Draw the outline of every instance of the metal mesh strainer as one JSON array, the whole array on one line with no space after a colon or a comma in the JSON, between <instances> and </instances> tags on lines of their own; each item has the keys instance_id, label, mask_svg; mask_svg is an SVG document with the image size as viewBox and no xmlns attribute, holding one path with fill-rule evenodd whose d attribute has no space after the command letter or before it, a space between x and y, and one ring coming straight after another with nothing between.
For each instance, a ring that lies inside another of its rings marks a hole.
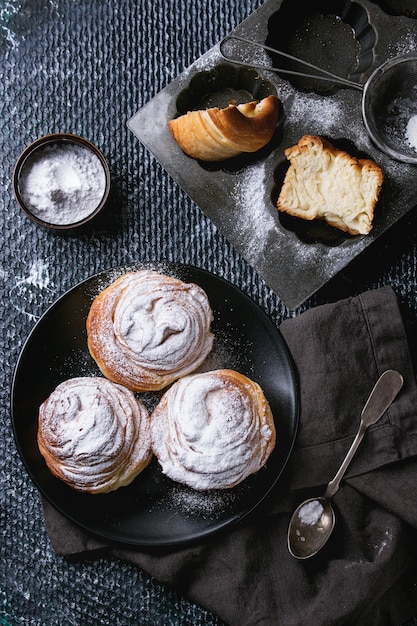
<instances>
[{"instance_id":1,"label":"metal mesh strainer","mask_svg":"<svg viewBox=\"0 0 417 626\"><path fill-rule=\"evenodd\" d=\"M382 150L394 159L409 163L417 164L417 52L391 59L375 70L366 83L364 87L362 103L362 114L366 128L375 144Z\"/></svg>"},{"instance_id":2,"label":"metal mesh strainer","mask_svg":"<svg viewBox=\"0 0 417 626\"><path fill-rule=\"evenodd\" d=\"M335 75L303 60L260 43L235 35L227 35L220 44L220 53L225 60L241 65L249 65L255 68L318 79L357 89L363 92L362 101L362 115L365 126L371 138L376 145L393 159L417 165L417 52L398 56L384 63L373 72L364 85ZM295 61L304 67L306 71L296 71L255 63L249 59L247 55L251 56L251 49L260 48Z\"/></svg>"}]
</instances>

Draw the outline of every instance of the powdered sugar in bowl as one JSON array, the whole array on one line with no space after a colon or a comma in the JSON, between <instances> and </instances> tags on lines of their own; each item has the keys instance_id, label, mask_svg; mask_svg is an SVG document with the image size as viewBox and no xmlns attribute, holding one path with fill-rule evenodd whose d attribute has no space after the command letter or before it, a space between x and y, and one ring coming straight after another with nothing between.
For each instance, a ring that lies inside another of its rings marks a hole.
<instances>
[{"instance_id":1,"label":"powdered sugar in bowl","mask_svg":"<svg viewBox=\"0 0 417 626\"><path fill-rule=\"evenodd\" d=\"M84 226L97 216L108 201L110 190L110 173L108 165L101 151L87 139L73 134L57 133L41 137L28 146L20 156L14 168L13 181L15 197L24 211L35 223L55 231L63 232Z\"/></svg>"}]
</instances>

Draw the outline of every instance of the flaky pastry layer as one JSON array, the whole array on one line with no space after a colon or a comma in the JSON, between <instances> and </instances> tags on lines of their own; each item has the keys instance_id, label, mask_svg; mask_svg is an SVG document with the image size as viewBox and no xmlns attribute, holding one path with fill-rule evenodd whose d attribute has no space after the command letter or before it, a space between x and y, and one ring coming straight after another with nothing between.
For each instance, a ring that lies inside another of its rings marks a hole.
<instances>
[{"instance_id":1,"label":"flaky pastry layer","mask_svg":"<svg viewBox=\"0 0 417 626\"><path fill-rule=\"evenodd\" d=\"M215 107L204 110L190 111L183 115L168 122L169 128L174 138L185 153L194 158L204 161L217 161L227 159L243 153L255 152L265 146L272 138L276 128L281 109L281 104L277 97L270 95L258 102L254 101L241 104L231 103L228 107L221 109Z\"/></svg>"},{"instance_id":2,"label":"flaky pastry layer","mask_svg":"<svg viewBox=\"0 0 417 626\"><path fill-rule=\"evenodd\" d=\"M285 155L290 162L276 205L280 211L306 220L323 219L333 226L352 235L367 234L372 230L375 208L384 178L381 168L371 159L357 159L346 152L338 149L319 136L307 135L300 139L298 143L285 151Z\"/></svg>"}]
</instances>

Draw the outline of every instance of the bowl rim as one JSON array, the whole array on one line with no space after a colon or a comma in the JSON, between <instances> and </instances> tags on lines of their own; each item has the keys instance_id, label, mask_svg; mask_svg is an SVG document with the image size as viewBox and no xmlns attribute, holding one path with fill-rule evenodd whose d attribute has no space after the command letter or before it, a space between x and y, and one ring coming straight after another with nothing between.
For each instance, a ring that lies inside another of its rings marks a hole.
<instances>
[{"instance_id":1,"label":"bowl rim","mask_svg":"<svg viewBox=\"0 0 417 626\"><path fill-rule=\"evenodd\" d=\"M409 154L405 154L400 151L396 150L384 142L376 128L370 124L368 115L369 103L369 87L373 84L388 70L398 65L412 61L417 61L417 52L409 52L389 59L376 68L369 77L366 82L363 89L362 106L362 116L366 129L375 145L386 154L395 160L410 164L417 165L417 151L415 156Z\"/></svg>"},{"instance_id":2,"label":"bowl rim","mask_svg":"<svg viewBox=\"0 0 417 626\"><path fill-rule=\"evenodd\" d=\"M13 171L13 189L15 197L18 203L27 216L36 224L51 230L63 232L82 227L86 225L98 215L106 204L109 198L111 183L111 174L109 166L106 159L101 151L94 143L82 136L77 134L61 132L47 134L39 137L28 145L20 154L15 164ZM79 145L90 151L97 156L103 168L105 176L105 189L102 197L97 207L85 217L80 220L66 224L57 224L46 221L36 216L26 204L20 194L19 183L22 171L27 161L33 154L49 145L62 143Z\"/></svg>"}]
</instances>

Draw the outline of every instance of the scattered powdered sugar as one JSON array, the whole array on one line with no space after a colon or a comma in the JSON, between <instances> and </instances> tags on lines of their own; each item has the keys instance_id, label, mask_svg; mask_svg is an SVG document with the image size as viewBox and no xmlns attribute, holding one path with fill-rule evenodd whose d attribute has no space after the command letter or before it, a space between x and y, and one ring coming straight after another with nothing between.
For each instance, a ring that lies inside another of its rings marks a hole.
<instances>
[{"instance_id":1,"label":"scattered powdered sugar","mask_svg":"<svg viewBox=\"0 0 417 626\"><path fill-rule=\"evenodd\" d=\"M318 500L314 500L303 505L299 511L298 516L302 523L309 525L315 525L319 520L324 510L322 505Z\"/></svg>"},{"instance_id":2,"label":"scattered powdered sugar","mask_svg":"<svg viewBox=\"0 0 417 626\"><path fill-rule=\"evenodd\" d=\"M289 256L296 257L299 271L302 265L313 266L320 280L324 280L344 266L349 258L363 249L367 245L366 238L358 238L347 245L331 246L327 247L322 245L307 244L296 235L281 226L278 209L273 205L271 194L273 190L274 182L272 175L267 174L267 165L264 161L247 168L245 175L236 179L233 191L233 196L237 209L236 213L231 217L234 221L234 235L236 239L236 244L245 249L245 258L255 267L263 267L266 259L277 253L280 259L285 258L285 249Z\"/></svg>"},{"instance_id":3,"label":"scattered powdered sugar","mask_svg":"<svg viewBox=\"0 0 417 626\"><path fill-rule=\"evenodd\" d=\"M52 303L55 295L55 291L50 286L49 266L44 259L36 259L29 267L28 274L18 279L14 284L9 293L9 297L12 304L18 312L26 315L31 319L35 319L39 318L47 306Z\"/></svg>"},{"instance_id":4,"label":"scattered powdered sugar","mask_svg":"<svg viewBox=\"0 0 417 626\"><path fill-rule=\"evenodd\" d=\"M417 47L417 32L411 29L400 33L399 35L391 45L390 43L389 51L390 55L395 56L407 54L415 52Z\"/></svg>"},{"instance_id":5,"label":"scattered powdered sugar","mask_svg":"<svg viewBox=\"0 0 417 626\"><path fill-rule=\"evenodd\" d=\"M247 246L247 258L248 262L254 262L263 255L264 250L268 245L269 239L276 231L276 222L270 210L271 202L269 195L272 190L273 181L266 180L266 162L261 162L247 168L245 175L236 179L233 191L233 196L237 209L236 213L231 217L235 222L236 235L238 244Z\"/></svg>"},{"instance_id":6,"label":"scattered powdered sugar","mask_svg":"<svg viewBox=\"0 0 417 626\"><path fill-rule=\"evenodd\" d=\"M246 361L251 350L251 344L249 345L239 333L234 328L229 328L225 322L225 329L216 329L215 337L212 351L208 355L198 371L209 371L226 368L233 369L239 371L247 367Z\"/></svg>"},{"instance_id":7,"label":"scattered powdered sugar","mask_svg":"<svg viewBox=\"0 0 417 626\"><path fill-rule=\"evenodd\" d=\"M19 41L18 37L14 31L10 26L12 24L12 20L19 12L23 3L23 0L8 0L10 1L0 3L0 40L3 39L7 42L8 46L12 49L16 49L19 45Z\"/></svg>"},{"instance_id":8,"label":"scattered powdered sugar","mask_svg":"<svg viewBox=\"0 0 417 626\"><path fill-rule=\"evenodd\" d=\"M38 259L33 262L29 270L29 274L26 279L27 285L34 285L44 289L48 288L50 281L48 266L43 259Z\"/></svg>"},{"instance_id":9,"label":"scattered powdered sugar","mask_svg":"<svg viewBox=\"0 0 417 626\"><path fill-rule=\"evenodd\" d=\"M378 545L378 542L374 547L376 550L376 558L378 558L387 547L391 544L393 536L392 534L392 530L391 529L387 529L384 533L383 537Z\"/></svg>"},{"instance_id":10,"label":"scattered powdered sugar","mask_svg":"<svg viewBox=\"0 0 417 626\"><path fill-rule=\"evenodd\" d=\"M213 515L217 516L224 511L229 512L238 498L239 488L231 490L215 490L202 492L196 491L181 485L173 485L167 493L168 502L167 503L170 508L173 506L189 516L196 516L206 518L212 517Z\"/></svg>"},{"instance_id":11,"label":"scattered powdered sugar","mask_svg":"<svg viewBox=\"0 0 417 626\"><path fill-rule=\"evenodd\" d=\"M296 95L291 95L287 101L285 108L286 118L289 125L298 125L302 119L303 125L312 129L312 134L329 133L333 128L340 132L340 123L343 111L343 107L342 103L332 96L322 96L315 94L308 94L296 93ZM285 97L285 91L283 88L280 93L280 97ZM357 113L360 115L360 108Z\"/></svg>"}]
</instances>

